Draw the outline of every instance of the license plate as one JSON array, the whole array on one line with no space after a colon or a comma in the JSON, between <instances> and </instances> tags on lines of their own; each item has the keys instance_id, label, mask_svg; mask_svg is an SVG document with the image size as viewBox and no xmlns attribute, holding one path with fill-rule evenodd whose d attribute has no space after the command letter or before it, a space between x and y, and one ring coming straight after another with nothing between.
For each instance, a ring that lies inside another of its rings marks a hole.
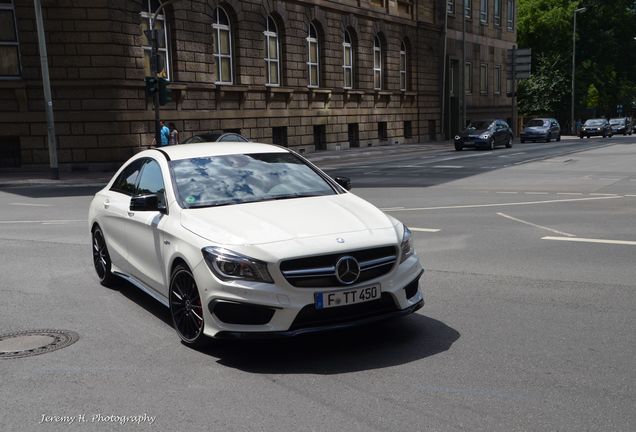
<instances>
[{"instance_id":1,"label":"license plate","mask_svg":"<svg viewBox=\"0 0 636 432\"><path fill-rule=\"evenodd\" d=\"M319 292L314 294L315 304L315 309L322 309L355 304L361 303L378 299L381 297L381 293L380 286L376 285L371 286L344 290L325 292Z\"/></svg>"}]
</instances>

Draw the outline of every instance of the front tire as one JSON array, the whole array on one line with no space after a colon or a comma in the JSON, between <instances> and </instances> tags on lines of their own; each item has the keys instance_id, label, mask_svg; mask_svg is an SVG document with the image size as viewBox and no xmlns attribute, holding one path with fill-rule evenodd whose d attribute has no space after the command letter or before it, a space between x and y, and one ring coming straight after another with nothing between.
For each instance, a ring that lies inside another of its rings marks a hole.
<instances>
[{"instance_id":1,"label":"front tire","mask_svg":"<svg viewBox=\"0 0 636 432\"><path fill-rule=\"evenodd\" d=\"M494 139L492 136L489 141L488 148L488 149L492 151L495 148Z\"/></svg>"},{"instance_id":2,"label":"front tire","mask_svg":"<svg viewBox=\"0 0 636 432\"><path fill-rule=\"evenodd\" d=\"M511 148L513 144L512 143L513 139L512 137L508 137L508 139L505 146L507 147L505 148Z\"/></svg>"},{"instance_id":3,"label":"front tire","mask_svg":"<svg viewBox=\"0 0 636 432\"><path fill-rule=\"evenodd\" d=\"M557 135L556 141L558 142L561 141L561 135L559 135L561 134Z\"/></svg>"},{"instance_id":4,"label":"front tire","mask_svg":"<svg viewBox=\"0 0 636 432\"><path fill-rule=\"evenodd\" d=\"M96 225L92 232L92 246L93 262L100 284L106 287L111 287L115 285L116 277L111 270L112 265L105 239L100 227Z\"/></svg>"},{"instance_id":5,"label":"front tire","mask_svg":"<svg viewBox=\"0 0 636 432\"><path fill-rule=\"evenodd\" d=\"M462 151L463 149L464 148L460 145L455 144L455 150L458 151Z\"/></svg>"},{"instance_id":6,"label":"front tire","mask_svg":"<svg viewBox=\"0 0 636 432\"><path fill-rule=\"evenodd\" d=\"M170 282L169 295L169 299L170 311L174 327L178 335L184 344L193 348L199 348L204 346L209 341L203 332L204 326L203 309L198 289L191 271L184 264L178 264L173 271Z\"/></svg>"}]
</instances>

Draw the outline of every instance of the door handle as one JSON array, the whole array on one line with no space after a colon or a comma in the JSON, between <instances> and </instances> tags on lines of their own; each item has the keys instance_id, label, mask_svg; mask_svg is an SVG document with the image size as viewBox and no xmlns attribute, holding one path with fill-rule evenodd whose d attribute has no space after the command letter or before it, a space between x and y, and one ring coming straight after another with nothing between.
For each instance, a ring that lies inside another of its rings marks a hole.
<instances>
[{"instance_id":1,"label":"door handle","mask_svg":"<svg viewBox=\"0 0 636 432\"><path fill-rule=\"evenodd\" d=\"M127 213L129 217L135 216L134 215L135 213L130 211L127 212Z\"/></svg>"},{"instance_id":2,"label":"door handle","mask_svg":"<svg viewBox=\"0 0 636 432\"><path fill-rule=\"evenodd\" d=\"M105 200L103 203L104 208L107 209L109 208L110 202L109 200Z\"/></svg>"}]
</instances>

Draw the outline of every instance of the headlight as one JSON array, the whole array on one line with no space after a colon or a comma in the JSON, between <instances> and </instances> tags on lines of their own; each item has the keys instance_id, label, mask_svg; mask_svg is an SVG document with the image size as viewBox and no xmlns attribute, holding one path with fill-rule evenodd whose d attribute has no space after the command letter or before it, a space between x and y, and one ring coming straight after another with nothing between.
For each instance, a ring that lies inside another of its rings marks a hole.
<instances>
[{"instance_id":1,"label":"headlight","mask_svg":"<svg viewBox=\"0 0 636 432\"><path fill-rule=\"evenodd\" d=\"M453 138L456 140L460 140L462 138L458 135L457 135Z\"/></svg>"},{"instance_id":2,"label":"headlight","mask_svg":"<svg viewBox=\"0 0 636 432\"><path fill-rule=\"evenodd\" d=\"M411 243L411 239L412 235L410 230L404 225L404 230L402 240L400 247L401 251L401 255L400 264L415 253Z\"/></svg>"},{"instance_id":3,"label":"headlight","mask_svg":"<svg viewBox=\"0 0 636 432\"><path fill-rule=\"evenodd\" d=\"M207 247L201 250L205 261L212 272L220 279L225 281L230 280L245 280L270 283L274 283L267 269L266 263L219 247Z\"/></svg>"},{"instance_id":4,"label":"headlight","mask_svg":"<svg viewBox=\"0 0 636 432\"><path fill-rule=\"evenodd\" d=\"M486 139L486 140L490 138L490 135L487 133L483 134L480 137L480 139Z\"/></svg>"}]
</instances>

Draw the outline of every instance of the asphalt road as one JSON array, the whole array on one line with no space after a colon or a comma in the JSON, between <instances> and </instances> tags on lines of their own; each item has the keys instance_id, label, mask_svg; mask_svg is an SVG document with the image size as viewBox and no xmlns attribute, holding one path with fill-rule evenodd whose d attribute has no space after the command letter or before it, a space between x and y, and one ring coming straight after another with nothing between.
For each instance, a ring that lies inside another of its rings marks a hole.
<instances>
[{"instance_id":1,"label":"asphalt road","mask_svg":"<svg viewBox=\"0 0 636 432\"><path fill-rule=\"evenodd\" d=\"M427 304L413 316L360 329L281 341L215 343L203 352L180 345L164 308L126 284L116 291L100 287L93 273L86 215L94 184L32 185L0 188L0 294L0 332L53 328L77 331L81 340L65 349L23 359L0 359L0 431L66 430L255 431L636 431L636 293L636 136L515 145L512 149L455 152L444 148L422 151L418 146L399 146L376 151L311 156L332 175L350 175L356 193L408 224L414 231L415 245L427 271L422 280ZM118 416L145 415L155 417L154 422L120 424ZM76 418L71 426L53 416Z\"/></svg>"}]
</instances>

